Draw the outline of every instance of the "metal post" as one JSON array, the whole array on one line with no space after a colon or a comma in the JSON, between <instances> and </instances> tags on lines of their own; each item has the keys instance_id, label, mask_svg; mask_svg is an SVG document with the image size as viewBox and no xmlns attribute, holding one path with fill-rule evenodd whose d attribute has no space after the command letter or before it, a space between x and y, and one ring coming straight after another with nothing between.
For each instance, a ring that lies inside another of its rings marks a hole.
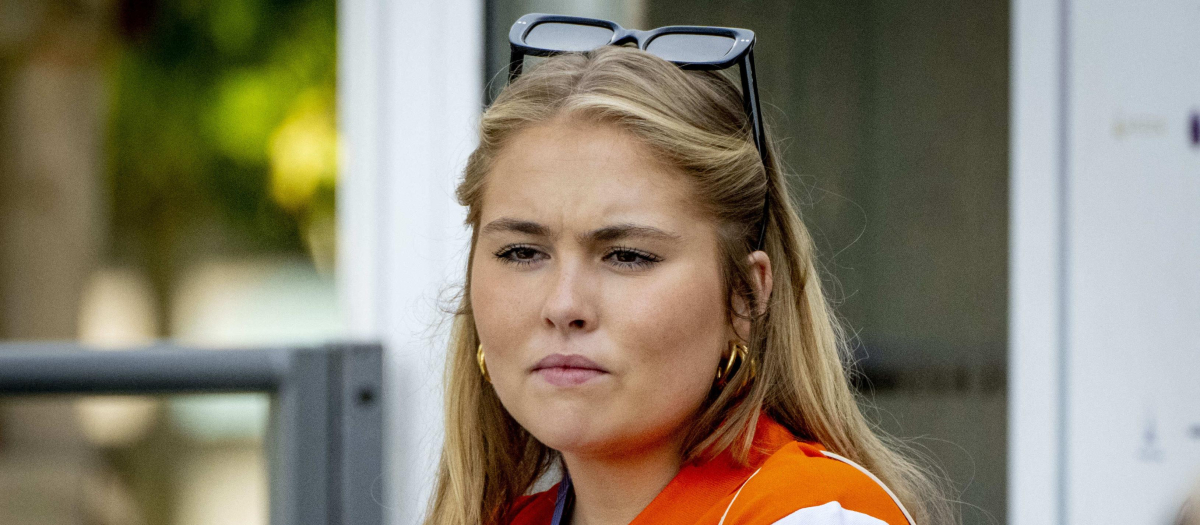
<instances>
[{"instance_id":1,"label":"metal post","mask_svg":"<svg viewBox=\"0 0 1200 525\"><path fill-rule=\"evenodd\" d=\"M270 515L272 525L329 525L335 523L329 516L330 491L328 485L330 454L325 445L330 442L328 397L330 360L326 353L318 350L299 350L293 354L281 385L272 401L269 448L270 492Z\"/></svg>"},{"instance_id":2,"label":"metal post","mask_svg":"<svg viewBox=\"0 0 1200 525\"><path fill-rule=\"evenodd\" d=\"M336 419L341 434L334 440L339 446L336 456L341 462L337 471L339 497L334 499L341 505L336 511L341 520L336 522L347 525L383 523L383 417L381 392L382 382L382 352L379 347L347 346L336 353L340 356L340 402L330 405L337 409Z\"/></svg>"},{"instance_id":3,"label":"metal post","mask_svg":"<svg viewBox=\"0 0 1200 525\"><path fill-rule=\"evenodd\" d=\"M379 345L331 345L313 348L289 348L218 351L187 349L164 345L138 350L94 352L75 344L0 344L0 395L47 394L169 394L260 391L273 392L267 447L270 482L270 516L273 525L379 525L383 524L382 417L380 393L382 385L382 350Z\"/></svg>"}]
</instances>

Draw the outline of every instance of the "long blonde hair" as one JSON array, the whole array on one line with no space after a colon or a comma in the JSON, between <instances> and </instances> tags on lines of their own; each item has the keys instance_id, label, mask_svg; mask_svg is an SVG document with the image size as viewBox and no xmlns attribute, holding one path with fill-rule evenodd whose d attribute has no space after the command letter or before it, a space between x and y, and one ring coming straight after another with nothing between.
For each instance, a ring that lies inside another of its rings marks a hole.
<instances>
[{"instance_id":1,"label":"long blonde hair","mask_svg":"<svg viewBox=\"0 0 1200 525\"><path fill-rule=\"evenodd\" d=\"M560 459L556 452L542 445L509 415L478 369L475 355L478 341L470 299L471 272L487 175L499 152L519 130L563 116L615 124L647 144L655 153L690 177L697 205L717 224L729 318L739 314L732 305L736 296L763 310L752 317L748 354L758 361L757 376L747 389L716 389L695 419L684 448L684 461L699 461L729 450L738 461L748 461L758 414L763 410L801 439L812 440L864 466L888 484L921 524L950 523L954 518L938 486L886 436L877 435L860 411L846 373L846 338L823 293L811 238L790 201L787 182L772 146L765 169L754 143L738 89L720 73L686 71L637 49L609 46L588 53L562 55L544 60L506 88L482 116L478 148L471 154L456 195L467 210L467 223L473 231L467 270L451 329L445 392L445 441L426 525L470 525L508 522L508 508ZM766 217L764 249L772 263L774 284L769 301L755 303L746 261Z\"/></svg>"}]
</instances>

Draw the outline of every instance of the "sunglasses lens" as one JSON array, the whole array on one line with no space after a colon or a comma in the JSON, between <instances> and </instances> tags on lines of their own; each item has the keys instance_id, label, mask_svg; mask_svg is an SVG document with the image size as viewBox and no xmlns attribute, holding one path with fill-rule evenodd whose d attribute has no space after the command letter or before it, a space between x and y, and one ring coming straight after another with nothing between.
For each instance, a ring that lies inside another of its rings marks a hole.
<instances>
[{"instance_id":1,"label":"sunglasses lens","mask_svg":"<svg viewBox=\"0 0 1200 525\"><path fill-rule=\"evenodd\" d=\"M555 22L545 22L536 25L528 32L525 38L526 45L541 49L569 52L576 52L593 50L609 43L614 35L613 31L607 27Z\"/></svg>"},{"instance_id":2,"label":"sunglasses lens","mask_svg":"<svg viewBox=\"0 0 1200 525\"><path fill-rule=\"evenodd\" d=\"M693 34L679 33L669 33L657 37L649 43L646 50L651 53L661 58L674 62L698 63L715 61L724 57L733 47L735 42L734 38L720 35Z\"/></svg>"}]
</instances>

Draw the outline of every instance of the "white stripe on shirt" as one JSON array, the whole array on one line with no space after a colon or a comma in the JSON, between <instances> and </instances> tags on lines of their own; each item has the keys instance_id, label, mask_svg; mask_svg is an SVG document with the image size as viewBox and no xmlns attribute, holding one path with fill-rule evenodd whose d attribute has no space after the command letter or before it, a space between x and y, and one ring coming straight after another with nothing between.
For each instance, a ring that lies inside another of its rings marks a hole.
<instances>
[{"instance_id":1,"label":"white stripe on shirt","mask_svg":"<svg viewBox=\"0 0 1200 525\"><path fill-rule=\"evenodd\" d=\"M887 525L887 523L877 518L858 512L842 508L839 502L835 501L818 506L803 508L775 522L774 525Z\"/></svg>"}]
</instances>

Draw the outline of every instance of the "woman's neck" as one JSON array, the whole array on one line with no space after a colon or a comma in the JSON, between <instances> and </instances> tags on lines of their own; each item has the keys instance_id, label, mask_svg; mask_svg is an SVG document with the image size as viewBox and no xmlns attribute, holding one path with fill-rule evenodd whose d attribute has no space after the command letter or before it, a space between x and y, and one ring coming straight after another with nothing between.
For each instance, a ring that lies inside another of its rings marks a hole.
<instances>
[{"instance_id":1,"label":"woman's neck","mask_svg":"<svg viewBox=\"0 0 1200 525\"><path fill-rule=\"evenodd\" d=\"M563 457L570 474L575 500L571 525L627 525L650 503L677 474L681 465L679 443L673 441L659 447L619 456L590 456L564 453Z\"/></svg>"}]
</instances>

